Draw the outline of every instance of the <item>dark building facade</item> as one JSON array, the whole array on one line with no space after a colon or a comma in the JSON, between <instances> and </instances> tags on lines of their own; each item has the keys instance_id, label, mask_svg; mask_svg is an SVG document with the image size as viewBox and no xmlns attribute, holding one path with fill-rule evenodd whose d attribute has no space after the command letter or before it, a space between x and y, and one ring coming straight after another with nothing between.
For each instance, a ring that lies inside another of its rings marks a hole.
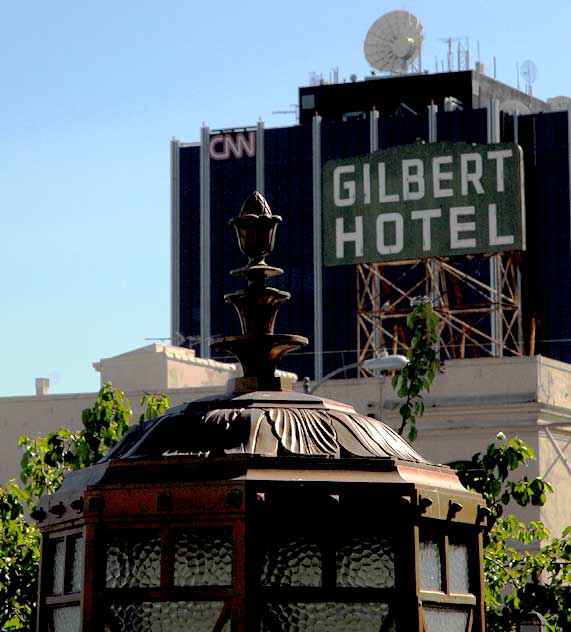
<instances>
[{"instance_id":1,"label":"dark building facade","mask_svg":"<svg viewBox=\"0 0 571 632\"><path fill-rule=\"evenodd\" d=\"M395 146L422 141L489 143L491 125L500 130L496 142L517 142L524 150L527 251L523 252L520 266L525 341L533 325L536 338L534 352L571 362L571 264L569 132L568 112L549 112L546 104L481 74L469 71L431 75L416 75L300 89L300 125L267 129L261 123L251 128L215 131L203 127L199 144L171 143L172 185L172 337L178 345L193 346L208 358L210 337L238 333L238 322L231 305L220 305L217 296L237 289L227 271L241 266L241 257L228 224L252 189L263 192L273 210L283 217L281 236L269 263L286 268L287 274L277 279L278 287L294 293L297 300L283 306L277 326L281 332L305 334L311 341L304 353L290 355L281 367L315 379L356 360L357 338L356 266L323 267L321 253L321 168L328 160L348 158ZM490 273L482 267L482 279ZM475 266L467 261L458 265Z\"/></svg>"}]
</instances>

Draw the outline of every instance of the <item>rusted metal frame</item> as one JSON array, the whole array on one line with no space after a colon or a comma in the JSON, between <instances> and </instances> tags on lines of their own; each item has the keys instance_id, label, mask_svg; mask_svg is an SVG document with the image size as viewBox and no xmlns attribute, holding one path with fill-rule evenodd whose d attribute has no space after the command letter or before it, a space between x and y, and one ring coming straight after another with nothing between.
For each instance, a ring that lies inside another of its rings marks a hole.
<instances>
[{"instance_id":1,"label":"rusted metal frame","mask_svg":"<svg viewBox=\"0 0 571 632\"><path fill-rule=\"evenodd\" d=\"M424 278L420 279L416 284L406 290L406 291L401 289L388 279L384 278L385 284L394 290L399 297L398 299L390 303L391 309L395 309L398 304L408 298L409 300L414 297L413 292L424 284L425 280ZM384 313L381 311L381 315Z\"/></svg>"},{"instance_id":2,"label":"rusted metal frame","mask_svg":"<svg viewBox=\"0 0 571 632\"><path fill-rule=\"evenodd\" d=\"M489 350L484 346L484 342L480 342L472 334L477 334L490 340L491 338L471 325L466 323L460 319L449 313L448 317L451 329L460 333L463 337L471 342L473 346L479 348L489 355Z\"/></svg>"},{"instance_id":3,"label":"rusted metal frame","mask_svg":"<svg viewBox=\"0 0 571 632\"><path fill-rule=\"evenodd\" d=\"M452 332L460 335L461 343L459 346L465 345L465 339L469 340L474 346L479 348L489 356L489 350L484 346L486 341L493 342L493 339L487 334L476 327L471 323L467 323L463 320L455 316L455 313L466 314L466 311L460 310L451 310L443 314L438 311L437 314L440 321L447 325ZM406 314L398 313L400 314L385 314L382 320L391 320L406 319ZM441 338L441 343L443 347L451 357L455 357L455 353L450 352L451 343ZM382 326L379 329L386 337L394 340L394 333ZM471 310L467 313L480 313L484 316L488 314L489 310L482 308ZM507 350L517 355L521 353L508 346ZM484 341L478 341L477 336L483 337ZM452 343L455 336L451 335ZM370 342L367 347L372 348ZM402 345L406 348L406 344ZM363 320L366 318L362 316Z\"/></svg>"},{"instance_id":4,"label":"rusted metal frame","mask_svg":"<svg viewBox=\"0 0 571 632\"><path fill-rule=\"evenodd\" d=\"M516 346L519 351L520 347L520 341L517 334L519 329L515 327L519 324L519 312L515 310L508 322L507 314L502 313L502 317L505 325L504 332L505 330L503 341L504 346L508 346L508 340L511 340L512 344ZM516 334L514 334L514 330L516 330ZM519 353L521 354L521 350Z\"/></svg>"},{"instance_id":5,"label":"rusted metal frame","mask_svg":"<svg viewBox=\"0 0 571 632\"><path fill-rule=\"evenodd\" d=\"M476 338L464 332L461 327L459 327L457 323L464 324L464 321L455 317L453 314L449 314L450 321L453 328L457 331L462 331L466 337L468 339L476 346L487 352L486 355L490 355L490 351L483 346L484 342L479 342ZM471 332L476 334L485 340L492 343L497 342L492 339L489 335L474 327L475 326L470 326L470 332ZM519 352L512 349L508 348L509 351L519 356Z\"/></svg>"},{"instance_id":6,"label":"rusted metal frame","mask_svg":"<svg viewBox=\"0 0 571 632\"><path fill-rule=\"evenodd\" d=\"M512 302L515 302L515 294L514 290L516 286L516 281L513 268L513 258L508 256L508 257L502 259L500 269L500 287L502 288L502 292L506 291Z\"/></svg>"},{"instance_id":7,"label":"rusted metal frame","mask_svg":"<svg viewBox=\"0 0 571 632\"><path fill-rule=\"evenodd\" d=\"M485 297L487 303L490 303L490 293L492 292L497 296L499 293L499 289L495 289L472 276L465 273L451 265L448 262L442 261L442 266L447 272L449 274L461 280L471 289ZM505 300L509 300L507 296Z\"/></svg>"},{"instance_id":8,"label":"rusted metal frame","mask_svg":"<svg viewBox=\"0 0 571 632\"><path fill-rule=\"evenodd\" d=\"M505 287L512 289L512 301L514 305L514 312L509 323L507 313L509 310L503 309L502 314L507 331L505 333L504 340L507 340L511 335L513 343L518 349L520 355L522 354L523 344L523 326L522 319L521 298L519 292L517 263L515 255L513 254L507 259L505 273ZM515 329L516 333L513 333Z\"/></svg>"},{"instance_id":9,"label":"rusted metal frame","mask_svg":"<svg viewBox=\"0 0 571 632\"><path fill-rule=\"evenodd\" d=\"M374 307L373 278L380 278L384 287L397 294L396 299L391 302L389 310L380 310L378 317L374 309L368 315L366 309L359 314L360 322L360 329L359 357L363 359L370 350L375 350L380 335L386 347L385 338L392 341L394 346L400 344L395 331L390 331L378 322L406 317L410 310L405 308L399 313L399 306L407 299L411 299L417 289L427 282L437 289L437 298L439 305L437 312L439 317L438 336L442 351L449 358L458 357L457 346L461 357L465 357L465 346L467 340L486 355L490 355L490 350L486 348L485 343L500 344L509 352L520 356L522 336L516 336L516 327L520 327L521 315L521 307L516 294L514 271L514 255L510 255L501 262L501 282L494 292L498 302L490 304L490 286L459 270L442 259L437 259L438 271L429 265L433 260L424 260L425 272L411 287L404 288L386 277L383 272L383 266L404 266L405 262L394 262L367 265L367 274L361 273L361 279L365 285L360 296L360 304L364 307L366 296L370 301L370 305ZM471 305L451 307L448 300L448 279L452 282L456 278L486 301L481 307ZM474 325L454 315L481 314L486 316L496 310L504 325L502 338L498 341L484 332ZM404 279L422 260L410 261L406 270L398 279ZM434 277L435 273L439 275L439 283Z\"/></svg>"},{"instance_id":10,"label":"rusted metal frame","mask_svg":"<svg viewBox=\"0 0 571 632\"><path fill-rule=\"evenodd\" d=\"M489 294L492 290L498 297L501 294L500 290L492 288L481 281L463 272L451 265L444 258L434 258L429 261L437 261L440 267L449 274L464 281L470 288L486 297L488 303L489 301ZM502 295L502 299L509 303L513 303L513 298L508 295ZM397 263L384 263L383 266L398 265L402 265L402 261ZM400 289L389 282L396 290ZM424 283L425 279L422 279L420 283ZM388 281L384 276L383 274L384 279Z\"/></svg>"},{"instance_id":11,"label":"rusted metal frame","mask_svg":"<svg viewBox=\"0 0 571 632\"><path fill-rule=\"evenodd\" d=\"M445 285L444 274L437 259L428 259L426 263L426 277L429 282L430 290L426 295L431 297L431 305L435 308L446 308L447 304L447 300L441 290L443 280Z\"/></svg>"},{"instance_id":12,"label":"rusted metal frame","mask_svg":"<svg viewBox=\"0 0 571 632\"><path fill-rule=\"evenodd\" d=\"M357 285L358 299L357 303L358 309L364 308L367 295L371 304L373 303L373 297L371 289L371 271L369 270L366 275L364 270L369 268L365 264L359 264L357 267Z\"/></svg>"},{"instance_id":13,"label":"rusted metal frame","mask_svg":"<svg viewBox=\"0 0 571 632\"><path fill-rule=\"evenodd\" d=\"M405 269L395 280L398 288L406 279L410 275L416 270L416 268L422 265L424 261L422 259L409 262L405 267L404 262L391 262L374 264L373 274L382 282L388 285L389 281L383 272L383 268L399 266ZM426 272L425 270L420 280L420 284L424 283L426 278Z\"/></svg>"},{"instance_id":14,"label":"rusted metal frame","mask_svg":"<svg viewBox=\"0 0 571 632\"><path fill-rule=\"evenodd\" d=\"M496 304L501 296L502 300L509 303L513 302L508 295L503 295L500 288L493 288L452 266L443 260L441 266L450 274L464 281L466 285L486 298L488 303L490 303L490 294L494 293L496 300L491 302L491 304Z\"/></svg>"},{"instance_id":15,"label":"rusted metal frame","mask_svg":"<svg viewBox=\"0 0 571 632\"><path fill-rule=\"evenodd\" d=\"M487 306L475 306L467 307L457 306L455 307L448 307L444 310L440 309L435 310L436 313L449 314L478 314L478 313L487 315L491 311ZM400 310L398 311L390 312L388 311L383 314L384 318L388 319L395 318L406 318L411 311ZM517 311L516 307L511 307L506 311ZM365 316L368 312L364 312Z\"/></svg>"}]
</instances>

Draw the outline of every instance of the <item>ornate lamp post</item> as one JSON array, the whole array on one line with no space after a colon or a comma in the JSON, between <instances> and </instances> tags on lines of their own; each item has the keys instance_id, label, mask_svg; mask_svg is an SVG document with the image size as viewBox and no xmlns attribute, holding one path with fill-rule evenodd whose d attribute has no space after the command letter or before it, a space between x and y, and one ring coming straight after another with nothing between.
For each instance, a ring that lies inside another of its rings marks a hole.
<instances>
[{"instance_id":1,"label":"ornate lamp post","mask_svg":"<svg viewBox=\"0 0 571 632\"><path fill-rule=\"evenodd\" d=\"M289 294L265 286L266 279L283 271L265 264L264 256L271 251L278 220L261 195L254 193L245 203L240 216L233 221L249 265L233 273L247 278L247 289L225 297L239 312L244 335L219 339L213 347L235 352L244 367L244 377L237 378L226 395L203 398L172 409L161 417L133 428L100 463L67 476L60 490L41 501L42 555L38 630L56 632L326 632L484 632L482 575L481 532L486 513L481 497L464 489L449 467L431 465L394 432L379 421L359 415L350 406L289 390L289 385L275 377L275 365L284 354L307 343L305 337L274 334L276 311Z\"/></svg>"}]
</instances>

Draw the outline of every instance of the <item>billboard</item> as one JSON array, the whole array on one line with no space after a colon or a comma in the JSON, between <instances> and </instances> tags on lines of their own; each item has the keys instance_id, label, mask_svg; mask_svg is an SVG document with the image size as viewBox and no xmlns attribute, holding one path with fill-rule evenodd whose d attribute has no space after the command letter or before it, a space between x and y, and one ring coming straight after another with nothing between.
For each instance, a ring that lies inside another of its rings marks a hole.
<instances>
[{"instance_id":1,"label":"billboard","mask_svg":"<svg viewBox=\"0 0 571 632\"><path fill-rule=\"evenodd\" d=\"M322 171L323 211L323 257L325 266L373 262L410 260L525 249L523 178L523 158L521 149L517 144L418 143L390 148L366 156L326 162Z\"/></svg>"}]
</instances>

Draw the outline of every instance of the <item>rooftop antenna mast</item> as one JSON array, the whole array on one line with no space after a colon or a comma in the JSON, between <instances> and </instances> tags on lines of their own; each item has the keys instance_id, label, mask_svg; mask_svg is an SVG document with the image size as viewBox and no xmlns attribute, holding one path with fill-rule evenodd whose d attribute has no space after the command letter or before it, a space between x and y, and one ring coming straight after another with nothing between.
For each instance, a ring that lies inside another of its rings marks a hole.
<instances>
[{"instance_id":1,"label":"rooftop antenna mast","mask_svg":"<svg viewBox=\"0 0 571 632\"><path fill-rule=\"evenodd\" d=\"M450 37L446 38L440 38L440 40L448 45L447 62L448 68L448 72L452 72L454 64L453 43L457 43L457 69L459 72L462 68L463 63L462 56L463 58L462 51L463 53L462 42L464 38L456 37Z\"/></svg>"}]
</instances>

